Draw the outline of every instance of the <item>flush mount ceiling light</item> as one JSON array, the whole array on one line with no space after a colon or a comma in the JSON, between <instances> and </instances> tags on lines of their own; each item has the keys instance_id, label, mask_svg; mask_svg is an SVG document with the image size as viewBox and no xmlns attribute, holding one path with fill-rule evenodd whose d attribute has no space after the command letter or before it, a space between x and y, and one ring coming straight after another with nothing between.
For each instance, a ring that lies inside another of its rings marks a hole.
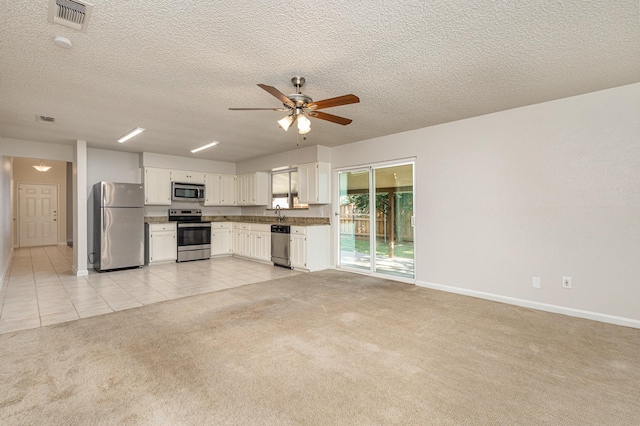
<instances>
[{"instance_id":1,"label":"flush mount ceiling light","mask_svg":"<svg viewBox=\"0 0 640 426\"><path fill-rule=\"evenodd\" d=\"M42 159L39 165L35 165L33 166L36 170L40 172L44 172L48 171L51 167L52 166L48 166L44 165L44 161Z\"/></svg>"},{"instance_id":2,"label":"flush mount ceiling light","mask_svg":"<svg viewBox=\"0 0 640 426\"><path fill-rule=\"evenodd\" d=\"M218 141L214 141L210 143L202 146L201 146L190 151L192 153L196 153L205 149L218 145L219 143Z\"/></svg>"},{"instance_id":3,"label":"flush mount ceiling light","mask_svg":"<svg viewBox=\"0 0 640 426\"><path fill-rule=\"evenodd\" d=\"M117 140L120 143L122 143L145 131L145 129L140 127L136 127L136 128L127 133Z\"/></svg>"},{"instance_id":4,"label":"flush mount ceiling light","mask_svg":"<svg viewBox=\"0 0 640 426\"><path fill-rule=\"evenodd\" d=\"M60 36L55 36L53 39L54 43L58 46L67 49L69 49L73 47L72 43L68 38Z\"/></svg>"}]
</instances>

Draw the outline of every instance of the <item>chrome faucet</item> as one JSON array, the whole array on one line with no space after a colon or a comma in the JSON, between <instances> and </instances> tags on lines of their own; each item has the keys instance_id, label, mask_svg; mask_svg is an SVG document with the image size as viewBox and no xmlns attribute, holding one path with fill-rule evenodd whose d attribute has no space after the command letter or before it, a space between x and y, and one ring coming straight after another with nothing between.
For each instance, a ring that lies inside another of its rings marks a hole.
<instances>
[{"instance_id":1,"label":"chrome faucet","mask_svg":"<svg viewBox=\"0 0 640 426\"><path fill-rule=\"evenodd\" d=\"M275 213L278 217L278 222L283 222L285 216L281 214L281 207L278 205L276 205L275 210L276 210Z\"/></svg>"}]
</instances>

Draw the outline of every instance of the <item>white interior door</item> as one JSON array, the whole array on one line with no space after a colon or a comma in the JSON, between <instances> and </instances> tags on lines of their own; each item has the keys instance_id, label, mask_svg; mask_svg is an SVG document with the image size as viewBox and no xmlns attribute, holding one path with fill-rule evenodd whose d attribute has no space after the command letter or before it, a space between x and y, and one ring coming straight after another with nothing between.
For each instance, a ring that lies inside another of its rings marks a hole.
<instances>
[{"instance_id":1,"label":"white interior door","mask_svg":"<svg viewBox=\"0 0 640 426\"><path fill-rule=\"evenodd\" d=\"M19 225L19 247L25 247L53 245L58 245L58 224L57 220L58 206L58 189L57 185L36 184L27 184L21 183L18 190L19 202L19 213L18 217Z\"/></svg>"}]
</instances>

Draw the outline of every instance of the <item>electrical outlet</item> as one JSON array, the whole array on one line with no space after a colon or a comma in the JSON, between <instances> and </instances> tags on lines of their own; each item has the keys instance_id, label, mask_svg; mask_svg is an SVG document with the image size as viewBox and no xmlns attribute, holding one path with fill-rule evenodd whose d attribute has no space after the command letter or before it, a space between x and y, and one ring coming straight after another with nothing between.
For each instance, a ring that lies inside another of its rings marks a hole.
<instances>
[{"instance_id":1,"label":"electrical outlet","mask_svg":"<svg viewBox=\"0 0 640 426\"><path fill-rule=\"evenodd\" d=\"M572 286L571 277L569 277L563 276L562 281L562 287L565 288L569 289L573 287Z\"/></svg>"},{"instance_id":2,"label":"electrical outlet","mask_svg":"<svg viewBox=\"0 0 640 426\"><path fill-rule=\"evenodd\" d=\"M532 280L532 287L535 288L541 288L541 279L538 277L533 277Z\"/></svg>"}]
</instances>

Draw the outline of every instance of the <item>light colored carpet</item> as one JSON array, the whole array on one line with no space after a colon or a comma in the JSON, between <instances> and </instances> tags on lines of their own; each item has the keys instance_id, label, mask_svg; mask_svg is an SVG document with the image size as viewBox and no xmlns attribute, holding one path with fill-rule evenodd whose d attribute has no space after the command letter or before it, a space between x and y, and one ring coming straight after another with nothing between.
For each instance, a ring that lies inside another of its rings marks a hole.
<instances>
[{"instance_id":1,"label":"light colored carpet","mask_svg":"<svg viewBox=\"0 0 640 426\"><path fill-rule=\"evenodd\" d=\"M419 288L410 285L336 271L324 271L180 299L87 319L0 336L0 424L110 424L359 425L379 424L494 425L628 425L640 423L640 331Z\"/></svg>"}]
</instances>

